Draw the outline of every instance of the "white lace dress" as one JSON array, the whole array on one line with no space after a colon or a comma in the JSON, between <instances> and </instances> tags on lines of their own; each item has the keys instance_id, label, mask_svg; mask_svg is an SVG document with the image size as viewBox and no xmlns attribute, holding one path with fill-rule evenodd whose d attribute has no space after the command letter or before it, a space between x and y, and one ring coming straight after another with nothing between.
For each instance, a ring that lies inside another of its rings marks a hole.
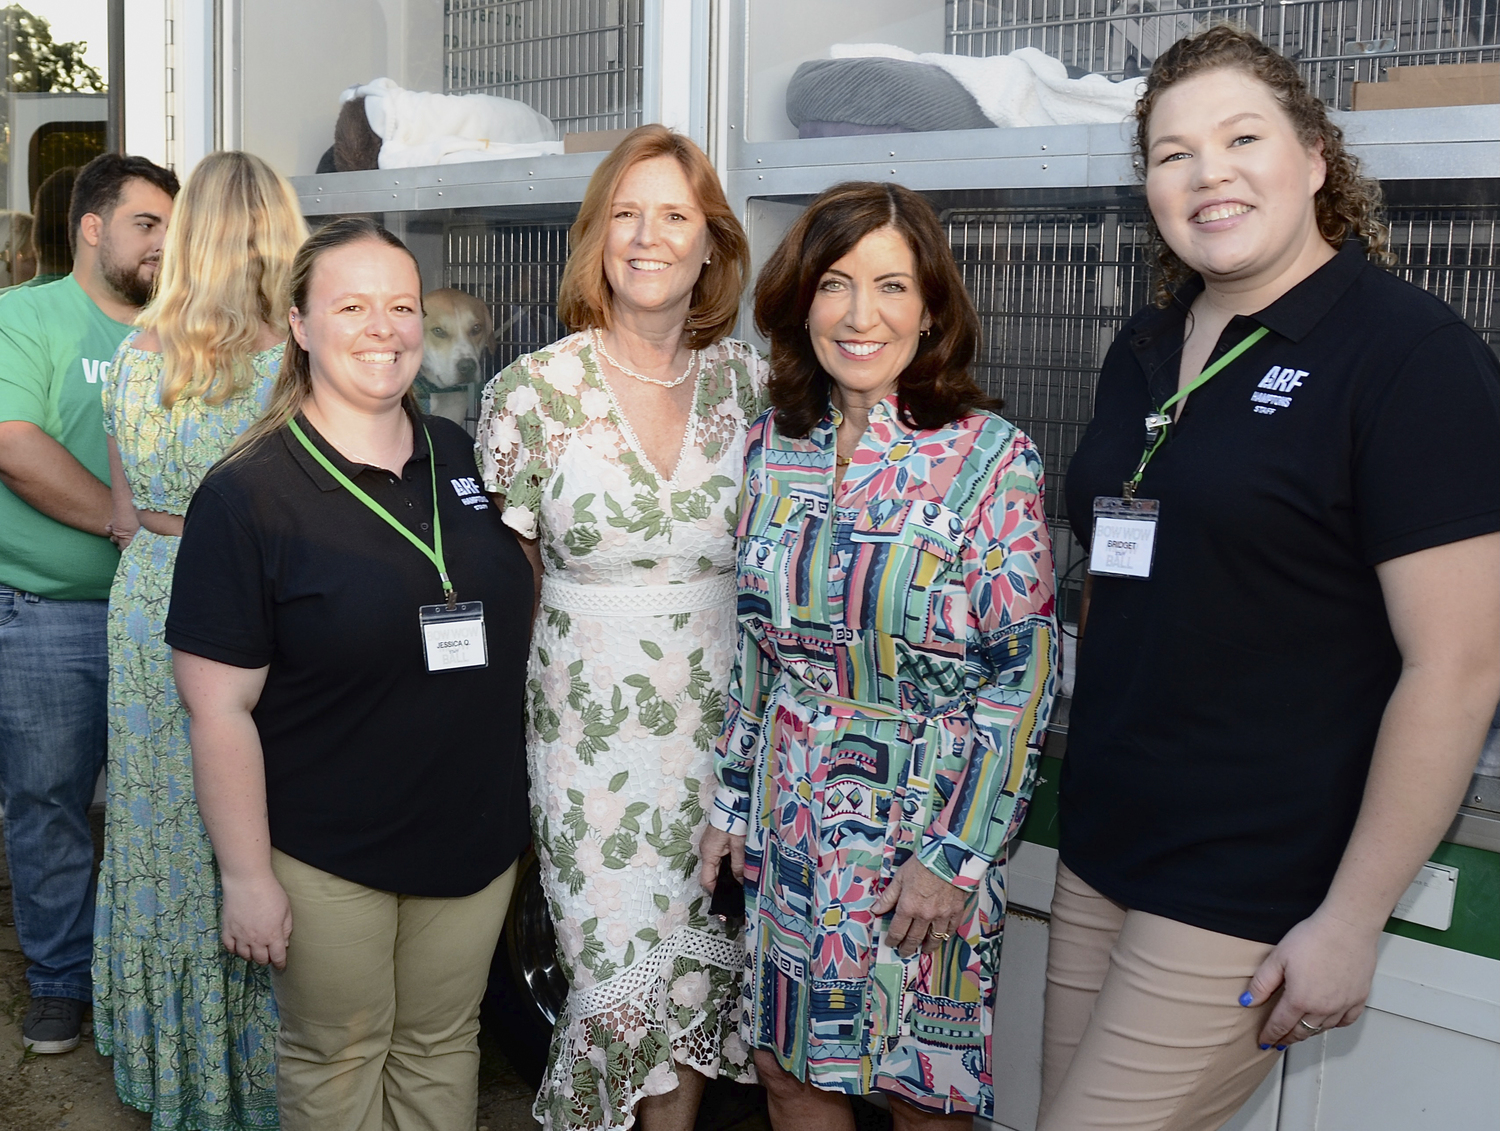
<instances>
[{"instance_id":1,"label":"white lace dress","mask_svg":"<svg viewBox=\"0 0 1500 1131\"><path fill-rule=\"evenodd\" d=\"M696 850L716 791L712 750L720 728L736 638L733 534L747 420L754 417L766 376L765 362L746 344L728 339L705 350L682 454L670 481L653 469L603 379L586 334L576 334L519 359L492 380L483 393L477 448L485 489L505 494L504 521L525 538L539 538L545 566L542 603L533 639L528 698L528 752L536 845L571 995L556 1029L535 1115L547 1128L629 1128L639 1099L675 1088L672 1060L711 1076L754 1078L749 1052L735 1033L744 944L707 916L707 898L698 883Z\"/></svg>"}]
</instances>

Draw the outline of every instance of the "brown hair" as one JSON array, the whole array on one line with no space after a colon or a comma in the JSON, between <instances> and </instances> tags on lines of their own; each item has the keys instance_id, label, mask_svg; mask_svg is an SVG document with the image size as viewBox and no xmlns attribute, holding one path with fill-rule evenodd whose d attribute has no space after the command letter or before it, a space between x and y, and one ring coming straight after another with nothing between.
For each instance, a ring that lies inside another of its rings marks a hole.
<instances>
[{"instance_id":1,"label":"brown hair","mask_svg":"<svg viewBox=\"0 0 1500 1131\"><path fill-rule=\"evenodd\" d=\"M1389 249L1389 229L1381 217L1382 195L1378 182L1360 175L1358 159L1346 150L1342 129L1331 121L1325 104L1311 94L1294 64L1242 27L1222 23L1176 42L1155 60L1136 108L1136 146L1143 177L1148 155L1148 133L1150 118L1160 94L1186 79L1214 70L1237 69L1264 83L1275 96L1304 146L1312 148L1321 141L1327 176L1314 198L1318 229L1325 240L1337 249L1351 233L1364 241L1369 258L1387 266L1396 261ZM1153 217L1150 227L1158 272L1154 287L1157 306L1168 306L1174 289L1194 273L1162 239Z\"/></svg>"},{"instance_id":2,"label":"brown hair","mask_svg":"<svg viewBox=\"0 0 1500 1131\"><path fill-rule=\"evenodd\" d=\"M406 245L385 227L365 215L337 219L318 229L299 248L292 262L289 280L289 307L305 313L313 270L325 252L367 240L401 250L410 257L418 278L417 294L422 294L420 266ZM297 340L295 334L289 332L277 377L266 409L236 442L229 455L236 456L246 452L260 440L278 431L297 416L312 391L310 356ZM414 417L419 413L419 405L414 392L409 387L404 397L407 409Z\"/></svg>"},{"instance_id":3,"label":"brown hair","mask_svg":"<svg viewBox=\"0 0 1500 1131\"><path fill-rule=\"evenodd\" d=\"M914 256L918 286L932 324L912 360L898 377L898 408L908 426L936 429L980 408L998 410L1000 402L985 395L968 372L979 343L979 321L933 207L924 197L897 184L874 182L844 182L824 191L797 220L761 271L755 289L755 324L771 344L769 394L777 413L776 427L784 436L805 437L827 412L832 381L818 361L805 323L823 273L869 234L891 227L906 240Z\"/></svg>"},{"instance_id":4,"label":"brown hair","mask_svg":"<svg viewBox=\"0 0 1500 1131\"><path fill-rule=\"evenodd\" d=\"M693 349L705 348L726 336L737 321L740 298L749 275L750 263L747 237L727 201L717 175L705 154L689 139L656 123L632 129L597 167L586 190L578 216L570 230L570 254L561 277L558 295L558 318L573 332L594 327L610 329L612 292L603 270L604 245L615 194L625 173L639 162L665 156L673 157L681 167L706 218L709 238L709 262L702 270L693 291L686 326L686 345Z\"/></svg>"}]
</instances>

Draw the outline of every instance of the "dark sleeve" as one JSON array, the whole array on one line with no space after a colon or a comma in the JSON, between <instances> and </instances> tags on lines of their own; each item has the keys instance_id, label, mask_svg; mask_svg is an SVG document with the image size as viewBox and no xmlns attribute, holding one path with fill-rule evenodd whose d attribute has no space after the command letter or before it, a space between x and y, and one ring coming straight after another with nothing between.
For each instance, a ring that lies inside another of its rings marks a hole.
<instances>
[{"instance_id":1,"label":"dark sleeve","mask_svg":"<svg viewBox=\"0 0 1500 1131\"><path fill-rule=\"evenodd\" d=\"M259 668L270 664L274 642L270 580L265 571L262 539L252 524L209 480L195 493L187 512L176 564L164 639L170 647L236 667Z\"/></svg>"},{"instance_id":2,"label":"dark sleeve","mask_svg":"<svg viewBox=\"0 0 1500 1131\"><path fill-rule=\"evenodd\" d=\"M1353 486L1357 521L1365 560L1372 565L1411 553L1500 530L1500 364L1470 327L1453 321L1434 330L1413 349L1391 380L1355 412Z\"/></svg>"}]
</instances>

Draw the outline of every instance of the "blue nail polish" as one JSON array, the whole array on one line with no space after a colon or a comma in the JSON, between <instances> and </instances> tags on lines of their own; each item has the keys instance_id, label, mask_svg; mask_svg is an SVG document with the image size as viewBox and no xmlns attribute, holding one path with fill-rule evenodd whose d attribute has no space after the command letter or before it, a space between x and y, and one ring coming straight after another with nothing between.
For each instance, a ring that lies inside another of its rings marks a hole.
<instances>
[{"instance_id":1,"label":"blue nail polish","mask_svg":"<svg viewBox=\"0 0 1500 1131\"><path fill-rule=\"evenodd\" d=\"M1238 1001L1241 1006L1249 1007L1253 1001L1253 996L1251 992L1247 991L1241 994Z\"/></svg>"},{"instance_id":2,"label":"blue nail polish","mask_svg":"<svg viewBox=\"0 0 1500 1131\"><path fill-rule=\"evenodd\" d=\"M1285 1051L1288 1046L1284 1044L1279 1044L1275 1046L1277 1051Z\"/></svg>"},{"instance_id":3,"label":"blue nail polish","mask_svg":"<svg viewBox=\"0 0 1500 1131\"><path fill-rule=\"evenodd\" d=\"M1262 1051L1267 1051L1272 1047L1268 1044L1259 1044L1258 1048Z\"/></svg>"}]
</instances>

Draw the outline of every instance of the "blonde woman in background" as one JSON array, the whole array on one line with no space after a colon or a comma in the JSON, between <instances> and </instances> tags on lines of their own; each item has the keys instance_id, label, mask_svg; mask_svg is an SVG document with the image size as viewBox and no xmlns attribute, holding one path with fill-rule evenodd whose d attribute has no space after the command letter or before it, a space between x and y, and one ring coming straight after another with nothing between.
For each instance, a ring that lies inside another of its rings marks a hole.
<instances>
[{"instance_id":1,"label":"blonde woman in background","mask_svg":"<svg viewBox=\"0 0 1500 1131\"><path fill-rule=\"evenodd\" d=\"M179 699L163 634L184 512L207 471L262 411L274 382L288 329L288 281L293 257L307 234L292 187L261 160L241 152L219 152L204 158L188 179L163 250L159 289L117 351L102 394L111 465L115 539L124 549L109 601L108 790L104 857L99 877L93 966L95 1043L102 1054L113 1055L116 1087L123 1102L154 1115L154 1127L233 1131L277 1126L274 1054L276 1019L267 969L223 950L219 938L220 883L213 852L195 801L186 715Z\"/></svg>"},{"instance_id":2,"label":"blonde woman in background","mask_svg":"<svg viewBox=\"0 0 1500 1131\"><path fill-rule=\"evenodd\" d=\"M25 283L36 275L36 258L31 239L33 223L31 214L18 211L0 211L0 262L0 287L5 289Z\"/></svg>"}]
</instances>

